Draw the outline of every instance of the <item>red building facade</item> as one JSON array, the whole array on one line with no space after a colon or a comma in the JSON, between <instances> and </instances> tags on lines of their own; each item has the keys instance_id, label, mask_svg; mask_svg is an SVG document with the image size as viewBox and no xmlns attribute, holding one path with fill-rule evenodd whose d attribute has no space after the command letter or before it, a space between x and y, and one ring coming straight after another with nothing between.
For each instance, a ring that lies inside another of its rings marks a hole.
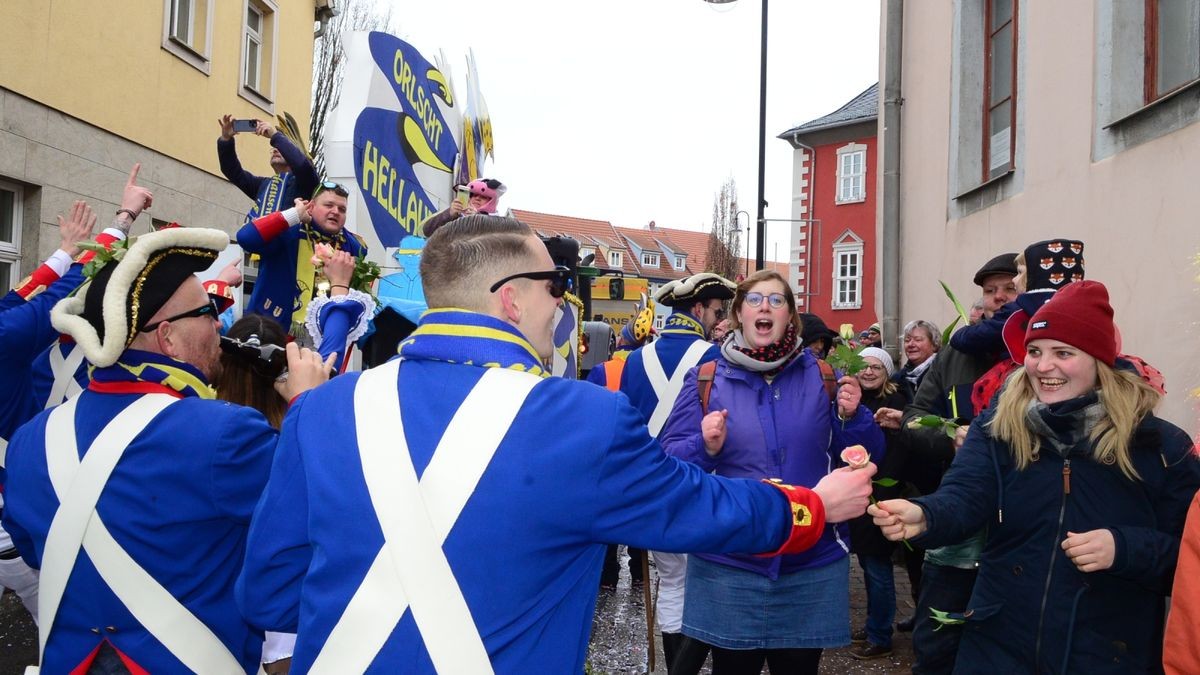
<instances>
[{"instance_id":1,"label":"red building facade","mask_svg":"<svg viewBox=\"0 0 1200 675\"><path fill-rule=\"evenodd\" d=\"M860 332L877 320L875 292L877 245L876 225L877 85L872 86L836 111L788 130L778 136L794 147L794 174L789 279L797 294L797 303L801 310L819 315L832 329L849 322Z\"/></svg>"}]
</instances>

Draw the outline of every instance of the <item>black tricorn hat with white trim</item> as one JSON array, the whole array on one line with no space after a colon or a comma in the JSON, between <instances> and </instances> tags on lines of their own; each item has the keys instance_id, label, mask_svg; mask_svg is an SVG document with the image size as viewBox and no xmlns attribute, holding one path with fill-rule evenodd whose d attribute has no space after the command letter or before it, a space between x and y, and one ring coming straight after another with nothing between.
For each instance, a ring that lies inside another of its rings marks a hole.
<instances>
[{"instance_id":1,"label":"black tricorn hat with white trim","mask_svg":"<svg viewBox=\"0 0 1200 675\"><path fill-rule=\"evenodd\" d=\"M654 298L663 305L675 308L686 308L697 302L713 299L729 300L733 298L737 287L734 283L717 274L708 271L670 282L659 289Z\"/></svg>"},{"instance_id":2,"label":"black tricorn hat with white trim","mask_svg":"<svg viewBox=\"0 0 1200 675\"><path fill-rule=\"evenodd\" d=\"M89 361L97 367L107 367L116 362L138 333L165 304L187 278L210 267L230 241L228 235L220 230L197 228L172 228L139 236L131 243L120 260L107 263L73 295L57 303L51 313L51 323L57 330L74 338Z\"/></svg>"}]
</instances>

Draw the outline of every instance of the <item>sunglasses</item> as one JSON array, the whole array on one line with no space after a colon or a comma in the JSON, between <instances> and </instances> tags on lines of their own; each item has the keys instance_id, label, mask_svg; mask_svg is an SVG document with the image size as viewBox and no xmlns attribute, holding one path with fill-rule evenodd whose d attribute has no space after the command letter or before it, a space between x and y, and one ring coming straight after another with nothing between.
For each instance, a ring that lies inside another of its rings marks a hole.
<instances>
[{"instance_id":1,"label":"sunglasses","mask_svg":"<svg viewBox=\"0 0 1200 675\"><path fill-rule=\"evenodd\" d=\"M719 307L714 310L714 314L715 318L719 321L725 319L727 315L727 311L724 307Z\"/></svg>"},{"instance_id":2,"label":"sunglasses","mask_svg":"<svg viewBox=\"0 0 1200 675\"><path fill-rule=\"evenodd\" d=\"M767 300L771 308L778 309L786 305L786 298L783 294L777 293L773 293L766 297L762 293L754 292L748 292L744 298L744 302L751 307L758 307L763 303L764 299Z\"/></svg>"},{"instance_id":3,"label":"sunglasses","mask_svg":"<svg viewBox=\"0 0 1200 675\"><path fill-rule=\"evenodd\" d=\"M257 335L252 334L245 341L224 336L220 337L220 345L223 352L239 357L246 361L253 372L267 379L274 379L279 377L287 367L286 348L273 344L262 345Z\"/></svg>"},{"instance_id":4,"label":"sunglasses","mask_svg":"<svg viewBox=\"0 0 1200 675\"><path fill-rule=\"evenodd\" d=\"M336 194L344 198L349 198L349 191L339 183L332 181L323 181L314 192L313 196L314 200L318 195L327 190L331 190Z\"/></svg>"},{"instance_id":5,"label":"sunglasses","mask_svg":"<svg viewBox=\"0 0 1200 675\"><path fill-rule=\"evenodd\" d=\"M546 280L551 282L549 289L550 295L555 298L561 298L573 286L569 268L564 266L556 266L554 270L519 273L508 276L491 285L490 292L494 293L506 283L517 279Z\"/></svg>"},{"instance_id":6,"label":"sunglasses","mask_svg":"<svg viewBox=\"0 0 1200 675\"><path fill-rule=\"evenodd\" d=\"M216 299L210 296L206 304L196 308L167 318L147 325L141 328L140 332L146 333L153 332L160 324L181 320L186 318L201 317L208 317L213 320L217 320L220 314L220 310Z\"/></svg>"}]
</instances>

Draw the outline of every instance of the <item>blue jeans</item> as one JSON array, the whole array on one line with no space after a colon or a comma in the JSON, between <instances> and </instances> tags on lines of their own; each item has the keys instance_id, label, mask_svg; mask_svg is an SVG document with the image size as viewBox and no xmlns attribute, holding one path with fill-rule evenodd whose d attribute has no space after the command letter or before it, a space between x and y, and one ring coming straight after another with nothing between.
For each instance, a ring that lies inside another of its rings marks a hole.
<instances>
[{"instance_id":1,"label":"blue jeans","mask_svg":"<svg viewBox=\"0 0 1200 675\"><path fill-rule=\"evenodd\" d=\"M913 642L915 657L913 668L914 675L950 674L954 669L959 643L963 629L961 625L946 625L938 628L939 624L931 618L930 608L948 612L963 612L970 601L977 572L975 569L964 569L934 564L927 562L923 565L920 595L917 606Z\"/></svg>"},{"instance_id":2,"label":"blue jeans","mask_svg":"<svg viewBox=\"0 0 1200 675\"><path fill-rule=\"evenodd\" d=\"M890 556L878 556L859 553L856 557L863 571L867 595L867 611L866 630L868 642L883 647L891 647L896 606L895 588L893 566Z\"/></svg>"}]
</instances>

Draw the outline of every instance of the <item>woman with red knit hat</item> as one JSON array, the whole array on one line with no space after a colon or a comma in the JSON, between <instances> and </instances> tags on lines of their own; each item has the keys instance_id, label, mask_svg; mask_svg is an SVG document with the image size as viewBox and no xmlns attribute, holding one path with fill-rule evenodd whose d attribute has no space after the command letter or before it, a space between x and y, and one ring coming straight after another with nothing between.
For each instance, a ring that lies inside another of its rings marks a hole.
<instances>
[{"instance_id":1,"label":"woman with red knit hat","mask_svg":"<svg viewBox=\"0 0 1200 675\"><path fill-rule=\"evenodd\" d=\"M987 526L988 535L969 609L934 620L966 624L954 672L1152 672L1160 670L1165 598L1170 592L1186 511L1200 484L1200 466L1187 433L1152 414L1162 394L1137 375L1116 368L1117 335L1106 287L1096 281L1079 281L1064 288L1033 314L1021 336L1007 331L1010 351L1024 355L1024 363L1007 381L994 407L977 417L936 493L916 499L884 501L868 510L887 537L931 548L955 542Z\"/></svg>"}]
</instances>

